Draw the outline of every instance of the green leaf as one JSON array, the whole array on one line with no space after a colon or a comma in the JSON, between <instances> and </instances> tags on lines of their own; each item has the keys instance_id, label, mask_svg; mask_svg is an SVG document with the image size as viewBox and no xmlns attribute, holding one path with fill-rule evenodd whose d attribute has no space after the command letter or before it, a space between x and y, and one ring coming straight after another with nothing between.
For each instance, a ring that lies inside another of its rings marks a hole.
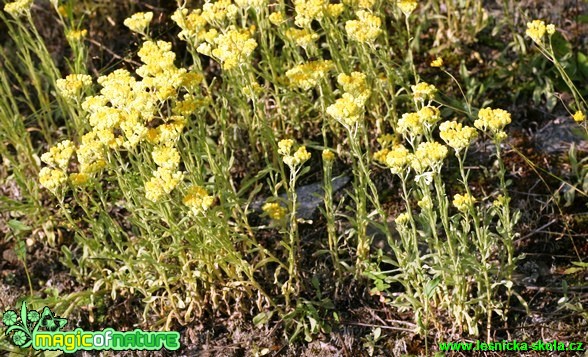
<instances>
[{"instance_id":1,"label":"green leaf","mask_svg":"<svg viewBox=\"0 0 588 357\"><path fill-rule=\"evenodd\" d=\"M580 71L585 78L588 78L588 56L582 52L578 52L577 55L577 61L578 67Z\"/></svg>"},{"instance_id":2,"label":"green leaf","mask_svg":"<svg viewBox=\"0 0 588 357\"><path fill-rule=\"evenodd\" d=\"M25 224L18 220L14 219L11 220L7 222L8 226L12 229L15 234L19 234L21 232L28 231L32 229L31 227Z\"/></svg>"},{"instance_id":3,"label":"green leaf","mask_svg":"<svg viewBox=\"0 0 588 357\"><path fill-rule=\"evenodd\" d=\"M259 327L268 323L273 314L273 311L269 311L271 312L262 312L258 314L253 318L253 322L256 327Z\"/></svg>"}]
</instances>

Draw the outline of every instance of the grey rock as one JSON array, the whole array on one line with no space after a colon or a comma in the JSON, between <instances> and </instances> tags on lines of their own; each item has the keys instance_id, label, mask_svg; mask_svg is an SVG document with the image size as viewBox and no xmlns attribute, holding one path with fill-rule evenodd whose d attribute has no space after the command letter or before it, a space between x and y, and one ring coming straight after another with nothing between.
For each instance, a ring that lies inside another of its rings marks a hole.
<instances>
[{"instance_id":1,"label":"grey rock","mask_svg":"<svg viewBox=\"0 0 588 357\"><path fill-rule=\"evenodd\" d=\"M305 220L311 220L315 215L319 207L323 203L324 191L322 182L318 182L307 185L301 186L296 189L297 199L297 208L296 213L298 218ZM343 188L351 179L347 176L340 176L332 179L333 194ZM253 201L250 207L258 213L262 211L261 208L268 198L266 197ZM279 195L281 199L286 200L288 196L284 193Z\"/></svg>"}]
</instances>

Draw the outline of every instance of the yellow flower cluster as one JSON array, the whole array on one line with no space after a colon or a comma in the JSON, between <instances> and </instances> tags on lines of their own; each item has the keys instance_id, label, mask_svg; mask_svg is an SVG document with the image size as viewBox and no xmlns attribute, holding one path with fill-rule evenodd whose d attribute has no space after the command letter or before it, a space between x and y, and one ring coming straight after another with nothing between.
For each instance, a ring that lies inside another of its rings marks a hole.
<instances>
[{"instance_id":1,"label":"yellow flower cluster","mask_svg":"<svg viewBox=\"0 0 588 357\"><path fill-rule=\"evenodd\" d=\"M335 119L340 122L347 127L351 127L355 125L359 119L362 112L362 108L358 104L356 100L352 95L348 93L344 93L341 98L337 99L335 103L326 108L326 112Z\"/></svg>"},{"instance_id":2,"label":"yellow flower cluster","mask_svg":"<svg viewBox=\"0 0 588 357\"><path fill-rule=\"evenodd\" d=\"M408 213L404 212L403 212L396 217L395 222L397 226L402 227L407 225L410 221L410 216Z\"/></svg>"},{"instance_id":3,"label":"yellow flower cluster","mask_svg":"<svg viewBox=\"0 0 588 357\"><path fill-rule=\"evenodd\" d=\"M326 11L326 14L330 17L334 18L338 18L342 13L344 10L344 5L340 3L335 3L337 4L328 4Z\"/></svg>"},{"instance_id":4,"label":"yellow flower cluster","mask_svg":"<svg viewBox=\"0 0 588 357\"><path fill-rule=\"evenodd\" d=\"M504 110L500 109L483 108L479 111L478 115L478 119L474 123L475 127L482 131L489 131L493 134L503 137L505 136L503 130L505 126L511 123L511 117L510 113Z\"/></svg>"},{"instance_id":5,"label":"yellow flower cluster","mask_svg":"<svg viewBox=\"0 0 588 357\"><path fill-rule=\"evenodd\" d=\"M391 170L392 173L398 175L402 173L411 160L412 156L407 148L402 145L394 145L391 150L386 150L385 163Z\"/></svg>"},{"instance_id":6,"label":"yellow flower cluster","mask_svg":"<svg viewBox=\"0 0 588 357\"><path fill-rule=\"evenodd\" d=\"M49 165L60 169L66 171L71 157L74 154L75 150L74 144L69 140L65 140L50 148L50 150L41 156L41 160L45 163Z\"/></svg>"},{"instance_id":7,"label":"yellow flower cluster","mask_svg":"<svg viewBox=\"0 0 588 357\"><path fill-rule=\"evenodd\" d=\"M573 116L573 119L577 122L583 122L586 118L585 114L581 111L576 111Z\"/></svg>"},{"instance_id":8,"label":"yellow flower cluster","mask_svg":"<svg viewBox=\"0 0 588 357\"><path fill-rule=\"evenodd\" d=\"M15 18L27 15L30 15L30 9L34 0L18 0L10 3L6 3L4 7L4 11L5 11Z\"/></svg>"},{"instance_id":9,"label":"yellow flower cluster","mask_svg":"<svg viewBox=\"0 0 588 357\"><path fill-rule=\"evenodd\" d=\"M296 45L305 48L305 49L319 39L319 35L307 28L301 29L289 28L291 29L286 30L285 35L289 41L296 43Z\"/></svg>"},{"instance_id":10,"label":"yellow flower cluster","mask_svg":"<svg viewBox=\"0 0 588 357\"><path fill-rule=\"evenodd\" d=\"M146 198L156 203L160 198L166 194L168 194L179 184L183 177L183 173L179 172L175 172L167 168L160 167L155 171L153 171L153 177L149 181L145 183Z\"/></svg>"},{"instance_id":11,"label":"yellow flower cluster","mask_svg":"<svg viewBox=\"0 0 588 357\"><path fill-rule=\"evenodd\" d=\"M381 28L381 19L367 11L363 10L359 10L356 14L359 20L350 20L346 22L345 27L346 32L350 39L363 43L372 43L378 36L382 32Z\"/></svg>"},{"instance_id":12,"label":"yellow flower cluster","mask_svg":"<svg viewBox=\"0 0 588 357\"><path fill-rule=\"evenodd\" d=\"M57 79L56 84L56 88L60 95L67 99L75 100L79 98L82 93L83 89L84 89L92 85L92 80L91 76L83 74L70 74L64 79Z\"/></svg>"},{"instance_id":13,"label":"yellow flower cluster","mask_svg":"<svg viewBox=\"0 0 588 357\"><path fill-rule=\"evenodd\" d=\"M429 196L425 196L420 200L416 204L424 210L431 210L434 206L432 201L430 197Z\"/></svg>"},{"instance_id":14,"label":"yellow flower cluster","mask_svg":"<svg viewBox=\"0 0 588 357\"><path fill-rule=\"evenodd\" d=\"M437 91L436 87L434 85L426 83L427 82L419 82L418 84L411 86L411 89L413 93L414 98L420 100L424 101L425 100L432 99L435 95Z\"/></svg>"},{"instance_id":15,"label":"yellow flower cluster","mask_svg":"<svg viewBox=\"0 0 588 357\"><path fill-rule=\"evenodd\" d=\"M410 165L418 174L420 174L430 169L433 171L437 171L448 154L448 149L443 145L434 141L429 142L424 142L419 145L413 155Z\"/></svg>"},{"instance_id":16,"label":"yellow flower cluster","mask_svg":"<svg viewBox=\"0 0 588 357\"><path fill-rule=\"evenodd\" d=\"M40 170L39 175L39 181L41 185L49 190L55 194L59 188L64 184L65 184L67 180L67 176L63 170L59 169L54 169L47 167L45 167Z\"/></svg>"},{"instance_id":17,"label":"yellow flower cluster","mask_svg":"<svg viewBox=\"0 0 588 357\"><path fill-rule=\"evenodd\" d=\"M249 8L253 8L259 11L260 10L265 6L266 6L267 0L235 0L235 4L239 7L245 9Z\"/></svg>"},{"instance_id":18,"label":"yellow flower cluster","mask_svg":"<svg viewBox=\"0 0 588 357\"><path fill-rule=\"evenodd\" d=\"M440 118L440 113L438 108L431 106L425 106L415 113L406 113L398 120L397 129L400 133L412 136L417 136L423 134L425 125L433 124L437 122Z\"/></svg>"},{"instance_id":19,"label":"yellow flower cluster","mask_svg":"<svg viewBox=\"0 0 588 357\"><path fill-rule=\"evenodd\" d=\"M342 3L350 7L364 9L370 9L374 6L375 2L375 0L343 0Z\"/></svg>"},{"instance_id":20,"label":"yellow flower cluster","mask_svg":"<svg viewBox=\"0 0 588 357\"><path fill-rule=\"evenodd\" d=\"M191 185L188 189L183 199L183 203L190 208L193 214L196 215L206 212L214 203L214 197L210 196L206 190L206 189L198 185Z\"/></svg>"},{"instance_id":21,"label":"yellow flower cluster","mask_svg":"<svg viewBox=\"0 0 588 357\"><path fill-rule=\"evenodd\" d=\"M398 132L411 136L415 136L422 135L424 131L423 124L420 116L416 113L404 113L400 119L398 120L397 127Z\"/></svg>"},{"instance_id":22,"label":"yellow flower cluster","mask_svg":"<svg viewBox=\"0 0 588 357\"><path fill-rule=\"evenodd\" d=\"M253 52L257 46L257 42L251 37L252 29L237 29L234 27L230 27L228 31L215 37L211 42L201 44L197 49L197 51L205 55L215 57L221 64L223 69L228 70L235 68L244 63L246 60ZM212 45L216 46L213 49Z\"/></svg>"},{"instance_id":23,"label":"yellow flower cluster","mask_svg":"<svg viewBox=\"0 0 588 357\"><path fill-rule=\"evenodd\" d=\"M178 151L175 147L165 145L161 146L155 147L152 153L152 157L155 163L160 167L170 169L175 169L179 166L180 156Z\"/></svg>"},{"instance_id":24,"label":"yellow flower cluster","mask_svg":"<svg viewBox=\"0 0 588 357\"><path fill-rule=\"evenodd\" d=\"M145 34L145 32L153 18L153 12L139 12L134 14L130 17L124 20L123 24L127 27L132 31L141 34Z\"/></svg>"},{"instance_id":25,"label":"yellow flower cluster","mask_svg":"<svg viewBox=\"0 0 588 357\"><path fill-rule=\"evenodd\" d=\"M397 5L400 9L405 15L406 16L408 16L416 9L417 5L417 1L415 0L397 0Z\"/></svg>"},{"instance_id":26,"label":"yellow flower cluster","mask_svg":"<svg viewBox=\"0 0 588 357\"><path fill-rule=\"evenodd\" d=\"M233 21L236 17L238 10L237 6L233 4L231 0L219 0L213 3L211 2L206 2L202 7L202 17L210 24L214 24L221 25L223 21L228 20Z\"/></svg>"},{"instance_id":27,"label":"yellow flower cluster","mask_svg":"<svg viewBox=\"0 0 588 357\"><path fill-rule=\"evenodd\" d=\"M64 140L53 147L41 156L41 160L52 167L43 167L39 173L39 181L42 186L55 193L59 187L67 182L67 176L66 172L68 167L69 161L75 151L74 144L68 140Z\"/></svg>"},{"instance_id":28,"label":"yellow flower cluster","mask_svg":"<svg viewBox=\"0 0 588 357\"><path fill-rule=\"evenodd\" d=\"M335 155L331 150L325 149L322 153L322 157L323 161L327 162L331 162L335 160Z\"/></svg>"},{"instance_id":29,"label":"yellow flower cluster","mask_svg":"<svg viewBox=\"0 0 588 357\"><path fill-rule=\"evenodd\" d=\"M339 74L337 78L338 83L343 87L344 91L348 93L353 96L358 106L363 106L369 97L371 93L368 86L366 79L366 74L359 72L352 72L349 76L343 73Z\"/></svg>"},{"instance_id":30,"label":"yellow flower cluster","mask_svg":"<svg viewBox=\"0 0 588 357\"><path fill-rule=\"evenodd\" d=\"M555 27L553 24L549 24L546 26L544 21L540 20L533 20L532 22L528 22L527 25L526 35L530 37L535 43L540 44L543 42L543 38L546 32L550 35L553 35L555 32Z\"/></svg>"},{"instance_id":31,"label":"yellow flower cluster","mask_svg":"<svg viewBox=\"0 0 588 357\"><path fill-rule=\"evenodd\" d=\"M87 36L87 32L86 28L81 30L70 30L66 32L66 38L69 43L73 43L80 42Z\"/></svg>"},{"instance_id":32,"label":"yellow flower cluster","mask_svg":"<svg viewBox=\"0 0 588 357\"><path fill-rule=\"evenodd\" d=\"M453 204L460 212L464 212L468 211L471 206L476 202L476 199L472 196L471 195L466 193L467 194L463 195L458 194L454 195Z\"/></svg>"},{"instance_id":33,"label":"yellow flower cluster","mask_svg":"<svg viewBox=\"0 0 588 357\"><path fill-rule=\"evenodd\" d=\"M464 127L462 124L454 121L447 121L449 122L444 122L439 126L440 132L440 137L445 141L447 145L451 147L458 152L468 147L473 140L477 137L478 133L474 128L467 126Z\"/></svg>"},{"instance_id":34,"label":"yellow flower cluster","mask_svg":"<svg viewBox=\"0 0 588 357\"><path fill-rule=\"evenodd\" d=\"M281 220L285 217L286 213L286 209L283 207L278 203L268 203L270 202L263 204L262 210L272 219L277 221Z\"/></svg>"},{"instance_id":35,"label":"yellow flower cluster","mask_svg":"<svg viewBox=\"0 0 588 357\"><path fill-rule=\"evenodd\" d=\"M277 26L278 26L284 22L285 20L284 15L280 12L274 12L269 15L269 21L273 24Z\"/></svg>"},{"instance_id":36,"label":"yellow flower cluster","mask_svg":"<svg viewBox=\"0 0 588 357\"><path fill-rule=\"evenodd\" d=\"M191 42L195 47L206 35L206 25L208 24L205 18L201 15L202 11L199 9L191 12L187 9L183 8L179 8L172 14L171 19L183 30L177 35L180 39Z\"/></svg>"},{"instance_id":37,"label":"yellow flower cluster","mask_svg":"<svg viewBox=\"0 0 588 357\"><path fill-rule=\"evenodd\" d=\"M292 86L308 90L316 86L321 79L325 78L328 72L329 71L334 68L333 62L329 60L321 60L317 61L312 61L298 65L286 72L286 76L291 86Z\"/></svg>"},{"instance_id":38,"label":"yellow flower cluster","mask_svg":"<svg viewBox=\"0 0 588 357\"><path fill-rule=\"evenodd\" d=\"M143 78L141 85L143 90L149 88L148 92L156 96L156 100L163 101L168 100L176 94L179 87L183 84L183 80L187 71L183 68L179 70L174 63L176 57L175 53L171 51L171 43L163 41L146 41L142 46L138 53L141 60L144 64L136 70L137 74Z\"/></svg>"},{"instance_id":39,"label":"yellow flower cluster","mask_svg":"<svg viewBox=\"0 0 588 357\"><path fill-rule=\"evenodd\" d=\"M443 58L439 57L435 58L430 64L431 67L438 68L443 66L444 64Z\"/></svg>"},{"instance_id":40,"label":"yellow flower cluster","mask_svg":"<svg viewBox=\"0 0 588 357\"><path fill-rule=\"evenodd\" d=\"M328 6L328 0L294 0L294 5L296 14L295 19L295 24L300 27L309 27L311 22L315 20L321 21L324 16L325 11Z\"/></svg>"},{"instance_id":41,"label":"yellow flower cluster","mask_svg":"<svg viewBox=\"0 0 588 357\"><path fill-rule=\"evenodd\" d=\"M283 139L278 142L278 153L283 156L283 160L286 165L293 169L298 166L310 159L311 155L307 150L305 146L300 146L293 154L292 149L294 145L294 141L290 139Z\"/></svg>"}]
</instances>

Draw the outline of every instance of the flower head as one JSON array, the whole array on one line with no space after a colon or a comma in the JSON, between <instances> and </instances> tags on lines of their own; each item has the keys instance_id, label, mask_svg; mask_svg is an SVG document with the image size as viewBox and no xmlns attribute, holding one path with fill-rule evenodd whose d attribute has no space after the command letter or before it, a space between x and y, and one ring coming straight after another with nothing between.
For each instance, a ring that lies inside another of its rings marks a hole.
<instances>
[{"instance_id":1,"label":"flower head","mask_svg":"<svg viewBox=\"0 0 588 357\"><path fill-rule=\"evenodd\" d=\"M546 26L544 21L540 20L533 20L532 22L528 22L527 24L527 28L526 33L535 43L539 44L543 42L543 38L546 32Z\"/></svg>"},{"instance_id":2,"label":"flower head","mask_svg":"<svg viewBox=\"0 0 588 357\"><path fill-rule=\"evenodd\" d=\"M438 68L443 66L444 64L443 58L439 57L435 58L430 64L431 68L432 67Z\"/></svg>"},{"instance_id":3,"label":"flower head","mask_svg":"<svg viewBox=\"0 0 588 357\"><path fill-rule=\"evenodd\" d=\"M415 99L423 100L432 99L435 95L437 91L436 87L434 85L426 83L427 82L419 82L418 84L411 86L411 89L413 93L413 95Z\"/></svg>"},{"instance_id":4,"label":"flower head","mask_svg":"<svg viewBox=\"0 0 588 357\"><path fill-rule=\"evenodd\" d=\"M579 123L584 121L586 119L585 114L581 111L576 111L573 116L573 119L577 122Z\"/></svg>"},{"instance_id":5,"label":"flower head","mask_svg":"<svg viewBox=\"0 0 588 357\"><path fill-rule=\"evenodd\" d=\"M46 188L50 191L54 193L64 184L66 183L67 179L67 175L63 170L59 169L54 169L47 167L45 167L40 170L39 175L39 181L42 186Z\"/></svg>"},{"instance_id":6,"label":"flower head","mask_svg":"<svg viewBox=\"0 0 588 357\"><path fill-rule=\"evenodd\" d=\"M357 103L355 99L352 95L348 93L344 93L341 98L337 99L335 103L326 108L326 112L331 116L344 125L348 127L354 126L359 119L362 112L361 107Z\"/></svg>"},{"instance_id":7,"label":"flower head","mask_svg":"<svg viewBox=\"0 0 588 357\"><path fill-rule=\"evenodd\" d=\"M511 117L510 113L502 109L483 108L479 111L478 115L478 119L474 122L474 126L480 130L485 131L489 131L493 134L497 134L503 130L505 126L511 123Z\"/></svg>"},{"instance_id":8,"label":"flower head","mask_svg":"<svg viewBox=\"0 0 588 357\"><path fill-rule=\"evenodd\" d=\"M132 31L142 34L144 34L146 30L153 18L153 12L139 12L134 14L130 17L124 20L123 24L127 27Z\"/></svg>"},{"instance_id":9,"label":"flower head","mask_svg":"<svg viewBox=\"0 0 588 357\"><path fill-rule=\"evenodd\" d=\"M429 170L435 171L439 170L448 153L447 147L435 141L425 142L419 144L414 154L412 155L410 164L415 171L419 174Z\"/></svg>"},{"instance_id":10,"label":"flower head","mask_svg":"<svg viewBox=\"0 0 588 357\"><path fill-rule=\"evenodd\" d=\"M16 18L23 16L27 16L30 15L30 9L33 3L33 0L18 0L7 4L4 6L4 10L12 16Z\"/></svg>"},{"instance_id":11,"label":"flower head","mask_svg":"<svg viewBox=\"0 0 588 357\"><path fill-rule=\"evenodd\" d=\"M57 79L56 84L57 91L65 98L70 99L78 99L83 89L92 85L92 77L88 75L82 74L70 74L64 79Z\"/></svg>"},{"instance_id":12,"label":"flower head","mask_svg":"<svg viewBox=\"0 0 588 357\"><path fill-rule=\"evenodd\" d=\"M466 193L465 195L458 194L454 195L453 204L460 212L466 212L476 201L474 197L469 194Z\"/></svg>"},{"instance_id":13,"label":"flower head","mask_svg":"<svg viewBox=\"0 0 588 357\"><path fill-rule=\"evenodd\" d=\"M415 0L397 0L397 5L405 15L406 16L408 16L416 9L417 5L417 1Z\"/></svg>"},{"instance_id":14,"label":"flower head","mask_svg":"<svg viewBox=\"0 0 588 357\"><path fill-rule=\"evenodd\" d=\"M206 211L211 207L214 202L214 197L210 196L206 190L206 189L198 185L191 185L188 189L186 194L183 199L183 203L190 208L195 215L202 213Z\"/></svg>"},{"instance_id":15,"label":"flower head","mask_svg":"<svg viewBox=\"0 0 588 357\"><path fill-rule=\"evenodd\" d=\"M285 217L286 213L286 209L283 207L278 203L268 203L270 202L263 204L262 210L272 219L277 221L281 220Z\"/></svg>"},{"instance_id":16,"label":"flower head","mask_svg":"<svg viewBox=\"0 0 588 357\"><path fill-rule=\"evenodd\" d=\"M333 62L329 60L320 60L318 61L312 61L298 65L287 71L286 74L290 85L296 87L308 90L316 86L320 80L326 78L328 71L334 68Z\"/></svg>"},{"instance_id":17,"label":"flower head","mask_svg":"<svg viewBox=\"0 0 588 357\"><path fill-rule=\"evenodd\" d=\"M461 151L462 149L467 148L470 144L477 136L477 132L474 128L467 126L464 127L462 124L454 121L449 121L441 123L440 127L440 137L445 141L447 145L451 147L457 152Z\"/></svg>"},{"instance_id":18,"label":"flower head","mask_svg":"<svg viewBox=\"0 0 588 357\"><path fill-rule=\"evenodd\" d=\"M322 153L322 157L323 161L327 162L331 162L335 160L335 155L332 150L325 149Z\"/></svg>"},{"instance_id":19,"label":"flower head","mask_svg":"<svg viewBox=\"0 0 588 357\"><path fill-rule=\"evenodd\" d=\"M350 39L363 43L373 43L376 38L381 34L381 18L378 17L365 10L359 10L356 14L359 20L350 20L346 22L345 29Z\"/></svg>"},{"instance_id":20,"label":"flower head","mask_svg":"<svg viewBox=\"0 0 588 357\"><path fill-rule=\"evenodd\" d=\"M392 173L399 175L403 172L409 163L411 158L411 155L407 148L402 145L396 145L388 151L385 157L385 164L390 168Z\"/></svg>"},{"instance_id":21,"label":"flower head","mask_svg":"<svg viewBox=\"0 0 588 357\"><path fill-rule=\"evenodd\" d=\"M61 142L50 148L50 150L41 156L41 160L47 164L61 169L62 170L66 170L70 159L73 154L75 150L73 142L69 140L65 140Z\"/></svg>"}]
</instances>

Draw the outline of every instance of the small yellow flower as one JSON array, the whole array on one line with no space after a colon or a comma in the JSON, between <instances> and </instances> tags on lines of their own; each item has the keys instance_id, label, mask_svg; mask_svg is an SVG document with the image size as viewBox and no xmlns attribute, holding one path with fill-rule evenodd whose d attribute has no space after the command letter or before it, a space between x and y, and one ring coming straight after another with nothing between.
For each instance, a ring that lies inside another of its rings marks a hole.
<instances>
[{"instance_id":1,"label":"small yellow flower","mask_svg":"<svg viewBox=\"0 0 588 357\"><path fill-rule=\"evenodd\" d=\"M404 171L406 167L409 163L411 159L411 155L406 147L402 145L396 145L388 151L385 159L385 163L391 170L392 174L400 175Z\"/></svg>"},{"instance_id":2,"label":"small yellow flower","mask_svg":"<svg viewBox=\"0 0 588 357\"><path fill-rule=\"evenodd\" d=\"M333 62L329 60L321 60L317 61L312 61L298 65L286 72L286 76L290 85L296 87L308 90L316 86L319 82L321 80L327 77L328 71L334 68Z\"/></svg>"},{"instance_id":3,"label":"small yellow flower","mask_svg":"<svg viewBox=\"0 0 588 357\"><path fill-rule=\"evenodd\" d=\"M89 182L90 178L90 175L86 173L72 173L68 176L70 181L73 186L81 186L85 185Z\"/></svg>"},{"instance_id":4,"label":"small yellow flower","mask_svg":"<svg viewBox=\"0 0 588 357\"><path fill-rule=\"evenodd\" d=\"M336 3L338 4L328 4L326 11L326 14L330 17L334 18L338 18L342 13L344 10L344 5L340 3Z\"/></svg>"},{"instance_id":5,"label":"small yellow flower","mask_svg":"<svg viewBox=\"0 0 588 357\"><path fill-rule=\"evenodd\" d=\"M312 31L306 28L304 29L300 29L290 28L285 31L285 35L290 41L295 43L298 46L305 48L305 49L311 45L313 45L315 41L319 39L319 35Z\"/></svg>"},{"instance_id":6,"label":"small yellow flower","mask_svg":"<svg viewBox=\"0 0 588 357\"><path fill-rule=\"evenodd\" d=\"M179 165L180 157L178 150L174 147L166 146L160 146L153 149L152 155L154 162L160 167L172 170L176 169Z\"/></svg>"},{"instance_id":7,"label":"small yellow flower","mask_svg":"<svg viewBox=\"0 0 588 357\"><path fill-rule=\"evenodd\" d=\"M359 119L362 112L361 107L357 105L355 98L349 93L344 93L341 98L337 99L335 103L326 108L326 112L331 116L344 125L348 127L354 126Z\"/></svg>"},{"instance_id":8,"label":"small yellow flower","mask_svg":"<svg viewBox=\"0 0 588 357\"><path fill-rule=\"evenodd\" d=\"M476 201L476 199L472 196L466 193L467 194L463 195L458 194L454 195L453 204L460 212L466 212Z\"/></svg>"},{"instance_id":9,"label":"small yellow flower","mask_svg":"<svg viewBox=\"0 0 588 357\"><path fill-rule=\"evenodd\" d=\"M269 15L269 21L273 24L277 26L278 26L284 22L285 20L283 14L280 12L274 12Z\"/></svg>"},{"instance_id":10,"label":"small yellow flower","mask_svg":"<svg viewBox=\"0 0 588 357\"><path fill-rule=\"evenodd\" d=\"M426 83L427 82L420 82L416 85L411 86L411 89L413 93L414 98L416 99L423 100L432 99L435 95L437 91L436 87L434 85Z\"/></svg>"},{"instance_id":11,"label":"small yellow flower","mask_svg":"<svg viewBox=\"0 0 588 357\"><path fill-rule=\"evenodd\" d=\"M403 226L407 225L410 221L410 217L408 213L405 212L400 214L396 217L395 222L397 226Z\"/></svg>"},{"instance_id":12,"label":"small yellow flower","mask_svg":"<svg viewBox=\"0 0 588 357\"><path fill-rule=\"evenodd\" d=\"M71 43L74 42L81 42L87 36L87 32L86 28L81 30L70 30L66 32L66 37L67 41Z\"/></svg>"},{"instance_id":13,"label":"small yellow flower","mask_svg":"<svg viewBox=\"0 0 588 357\"><path fill-rule=\"evenodd\" d=\"M442 164L448 153L447 147L437 142L434 141L430 142L424 142L419 144L413 156L412 154L410 165L419 175L428 170L438 171Z\"/></svg>"},{"instance_id":14,"label":"small yellow flower","mask_svg":"<svg viewBox=\"0 0 588 357\"><path fill-rule=\"evenodd\" d=\"M30 9L33 3L33 0L18 0L7 4L4 6L4 10L12 16L16 18L27 15L30 15Z\"/></svg>"},{"instance_id":15,"label":"small yellow flower","mask_svg":"<svg viewBox=\"0 0 588 357\"><path fill-rule=\"evenodd\" d=\"M352 72L349 76L343 73L339 74L337 78L338 83L343 87L344 91L350 94L354 97L356 102L358 106L363 106L369 97L371 93L366 78L366 74L359 72Z\"/></svg>"},{"instance_id":16,"label":"small yellow flower","mask_svg":"<svg viewBox=\"0 0 588 357\"><path fill-rule=\"evenodd\" d=\"M460 123L454 121L448 122L444 122L439 126L440 132L440 136L448 145L458 152L465 148L467 148L470 144L477 136L477 132L474 128L466 126L465 127Z\"/></svg>"},{"instance_id":17,"label":"small yellow flower","mask_svg":"<svg viewBox=\"0 0 588 357\"><path fill-rule=\"evenodd\" d=\"M543 42L543 38L547 30L544 21L540 20L533 20L532 22L528 22L527 24L527 28L526 33L535 43L540 44Z\"/></svg>"},{"instance_id":18,"label":"small yellow flower","mask_svg":"<svg viewBox=\"0 0 588 357\"><path fill-rule=\"evenodd\" d=\"M419 202L418 200L417 205L423 209L424 210L431 210L433 207L433 203L430 197L429 196L425 196L427 197L423 197Z\"/></svg>"},{"instance_id":19,"label":"small yellow flower","mask_svg":"<svg viewBox=\"0 0 588 357\"><path fill-rule=\"evenodd\" d=\"M123 23L128 28L132 31L140 34L144 34L149 25L153 18L153 12L139 12L134 14L130 17L125 19Z\"/></svg>"},{"instance_id":20,"label":"small yellow flower","mask_svg":"<svg viewBox=\"0 0 588 357\"><path fill-rule=\"evenodd\" d=\"M191 185L188 189L186 194L183 199L183 203L190 208L195 215L202 213L206 211L213 205L214 201L214 197L209 195L205 188L197 185Z\"/></svg>"},{"instance_id":21,"label":"small yellow flower","mask_svg":"<svg viewBox=\"0 0 588 357\"><path fill-rule=\"evenodd\" d=\"M62 169L60 170L66 171L68 166L69 161L75 150L74 145L70 140L65 140L61 142L50 148L50 150L41 156L41 160L47 164Z\"/></svg>"},{"instance_id":22,"label":"small yellow flower","mask_svg":"<svg viewBox=\"0 0 588 357\"><path fill-rule=\"evenodd\" d=\"M346 22L345 27L346 32L350 39L363 43L372 43L381 33L381 19L367 11L363 10L359 10L356 14L359 20L350 20Z\"/></svg>"},{"instance_id":23,"label":"small yellow flower","mask_svg":"<svg viewBox=\"0 0 588 357\"><path fill-rule=\"evenodd\" d=\"M295 142L291 139L283 139L278 142L278 153L281 155L285 156L289 156L291 153L292 148Z\"/></svg>"},{"instance_id":24,"label":"small yellow flower","mask_svg":"<svg viewBox=\"0 0 588 357\"><path fill-rule=\"evenodd\" d=\"M170 193L179 183L183 177L183 173L179 172L174 172L169 169L160 167L158 170L153 172L154 176L149 181L145 183L146 198L154 202L156 202L163 196Z\"/></svg>"},{"instance_id":25,"label":"small yellow flower","mask_svg":"<svg viewBox=\"0 0 588 357\"><path fill-rule=\"evenodd\" d=\"M39 181L42 186L46 188L51 192L56 193L57 189L63 185L67 180L67 175L63 170L59 169L54 169L47 167L45 167L40 170L39 175Z\"/></svg>"},{"instance_id":26,"label":"small yellow flower","mask_svg":"<svg viewBox=\"0 0 588 357\"><path fill-rule=\"evenodd\" d=\"M59 94L65 98L73 100L79 98L83 89L92 85L92 77L88 75L82 74L70 74L64 79L57 79L56 83L56 87Z\"/></svg>"},{"instance_id":27,"label":"small yellow flower","mask_svg":"<svg viewBox=\"0 0 588 357\"><path fill-rule=\"evenodd\" d=\"M418 113L404 113L400 119L398 120L397 127L398 132L402 133L407 135L414 136L422 135L424 131L423 124L421 117Z\"/></svg>"},{"instance_id":28,"label":"small yellow flower","mask_svg":"<svg viewBox=\"0 0 588 357\"><path fill-rule=\"evenodd\" d=\"M546 27L546 31L550 36L554 34L556 31L555 25L551 24L548 24Z\"/></svg>"},{"instance_id":29,"label":"small yellow flower","mask_svg":"<svg viewBox=\"0 0 588 357\"><path fill-rule=\"evenodd\" d=\"M417 5L417 1L415 0L397 0L397 5L400 9L405 15L406 16L408 16L416 9Z\"/></svg>"},{"instance_id":30,"label":"small yellow flower","mask_svg":"<svg viewBox=\"0 0 588 357\"><path fill-rule=\"evenodd\" d=\"M272 219L278 221L282 220L285 217L286 213L286 209L283 207L278 203L268 203L270 202L266 203L262 206L262 210Z\"/></svg>"},{"instance_id":31,"label":"small yellow flower","mask_svg":"<svg viewBox=\"0 0 588 357\"><path fill-rule=\"evenodd\" d=\"M475 127L482 131L489 131L493 134L497 134L503 130L505 126L511 123L511 117L510 113L504 110L500 109L483 108L479 111L478 115L478 119L474 123Z\"/></svg>"},{"instance_id":32,"label":"small yellow flower","mask_svg":"<svg viewBox=\"0 0 588 357\"><path fill-rule=\"evenodd\" d=\"M438 57L430 63L430 66L433 67L438 68L443 66L444 64L443 58L439 57Z\"/></svg>"},{"instance_id":33,"label":"small yellow flower","mask_svg":"<svg viewBox=\"0 0 588 357\"><path fill-rule=\"evenodd\" d=\"M586 119L585 114L581 111L576 111L573 116L573 118L577 123L582 122Z\"/></svg>"},{"instance_id":34,"label":"small yellow flower","mask_svg":"<svg viewBox=\"0 0 588 357\"><path fill-rule=\"evenodd\" d=\"M386 160L387 154L391 151L387 148L384 148L380 150L375 152L373 155L374 160L382 164L386 164Z\"/></svg>"},{"instance_id":35,"label":"small yellow flower","mask_svg":"<svg viewBox=\"0 0 588 357\"><path fill-rule=\"evenodd\" d=\"M331 162L334 161L335 157L335 155L331 150L325 149L322 153L322 157L323 161L327 162Z\"/></svg>"},{"instance_id":36,"label":"small yellow flower","mask_svg":"<svg viewBox=\"0 0 588 357\"><path fill-rule=\"evenodd\" d=\"M294 0L294 8L296 13L295 20L295 24L300 27L309 27L311 22L314 20L321 21L323 17L328 4L328 0Z\"/></svg>"}]
</instances>

